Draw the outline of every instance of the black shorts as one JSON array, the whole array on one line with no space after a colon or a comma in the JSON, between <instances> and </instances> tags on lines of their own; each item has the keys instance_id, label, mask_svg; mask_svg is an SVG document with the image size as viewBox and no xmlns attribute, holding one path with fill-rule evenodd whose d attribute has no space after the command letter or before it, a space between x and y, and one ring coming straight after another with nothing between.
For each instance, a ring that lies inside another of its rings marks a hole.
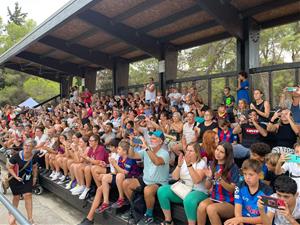
<instances>
[{"instance_id":1,"label":"black shorts","mask_svg":"<svg viewBox=\"0 0 300 225\"><path fill-rule=\"evenodd\" d=\"M142 189L143 190L147 185L148 187L148 185L144 183L143 178L142 176L141 176L137 178L139 182ZM158 187L162 186L162 185L158 183L153 183L159 186Z\"/></svg>"}]
</instances>

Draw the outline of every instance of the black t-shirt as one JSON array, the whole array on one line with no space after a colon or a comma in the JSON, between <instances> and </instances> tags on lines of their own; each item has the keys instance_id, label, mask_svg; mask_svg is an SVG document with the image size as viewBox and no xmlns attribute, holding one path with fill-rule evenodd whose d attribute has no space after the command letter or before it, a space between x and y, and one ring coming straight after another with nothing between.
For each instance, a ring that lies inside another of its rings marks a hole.
<instances>
[{"instance_id":1,"label":"black t-shirt","mask_svg":"<svg viewBox=\"0 0 300 225\"><path fill-rule=\"evenodd\" d=\"M225 104L227 108L228 107L234 107L229 105L231 105L231 104L235 102L235 98L231 95L227 96L223 96L223 104Z\"/></svg>"},{"instance_id":2,"label":"black t-shirt","mask_svg":"<svg viewBox=\"0 0 300 225\"><path fill-rule=\"evenodd\" d=\"M20 173L19 175L17 174L19 177L22 177L25 173L29 175L30 174L32 173L33 167L37 162L37 158L36 153L32 159L32 163L29 163L23 171L20 171L25 165L28 162L23 160L22 159L22 152L24 151L21 151L17 153L10 158L9 161L10 164L17 165L18 168L15 172L19 171Z\"/></svg>"},{"instance_id":3,"label":"black t-shirt","mask_svg":"<svg viewBox=\"0 0 300 225\"><path fill-rule=\"evenodd\" d=\"M200 129L200 134L199 139L200 143L202 143L203 135L205 132L205 131L210 130L212 130L218 127L218 124L216 122L212 122L212 124L208 126L205 126L204 122L198 125L198 126Z\"/></svg>"},{"instance_id":4,"label":"black t-shirt","mask_svg":"<svg viewBox=\"0 0 300 225\"><path fill-rule=\"evenodd\" d=\"M276 143L275 147L276 146L280 146L284 147L293 148L293 146L297 141L297 136L293 130L290 124L281 124L276 134L274 134L275 138L274 139Z\"/></svg>"},{"instance_id":5,"label":"black t-shirt","mask_svg":"<svg viewBox=\"0 0 300 225\"><path fill-rule=\"evenodd\" d=\"M244 147L249 148L254 143L259 142L263 140L263 137L259 132L254 125L247 124L243 124L241 125L242 133L242 143L241 143ZM262 128L266 129L266 126L263 124L259 124Z\"/></svg>"}]
</instances>

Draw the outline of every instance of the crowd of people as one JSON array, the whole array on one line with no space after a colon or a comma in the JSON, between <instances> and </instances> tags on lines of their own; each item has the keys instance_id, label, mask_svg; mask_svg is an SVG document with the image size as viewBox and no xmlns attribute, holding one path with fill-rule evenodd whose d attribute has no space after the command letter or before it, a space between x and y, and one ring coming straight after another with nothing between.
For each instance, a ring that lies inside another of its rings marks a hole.
<instances>
[{"instance_id":1,"label":"crowd of people","mask_svg":"<svg viewBox=\"0 0 300 225\"><path fill-rule=\"evenodd\" d=\"M292 224L299 224L300 216L300 146L299 142L300 130L300 87L285 88L282 93L279 106L271 113L270 103L265 99L262 90L254 90L251 99L246 73L239 73L237 97L232 96L229 86L224 88L224 95L215 111L203 102L195 87L184 87L180 91L175 87L170 87L165 96L157 90L152 78L143 92L117 96L105 96L93 95L86 89L81 93L77 87L72 88L69 99L63 99L55 106L48 105L27 111L8 105L1 109L1 122L0 127L2 152L13 149L17 152L9 159L8 168L11 176L10 185L13 195L13 206L18 207L20 195L24 195L28 219L33 223L31 193L38 176L38 166L41 174L62 185L81 200L92 197L93 201L89 212L80 225L93 224L94 213L102 213L111 208L121 208L132 200L133 193L138 188L143 190L146 209L138 224L150 224L155 222L154 203L158 201L164 216L162 225L174 224L172 213L172 204L182 204L189 224L205 225L208 221L213 225L231 225L252 224L275 225ZM111 204L110 189L118 190L118 200ZM92 188L96 187L95 197L90 195ZM126 212L122 217L128 219L132 213ZM10 215L10 224L16 224L15 219Z\"/></svg>"}]
</instances>

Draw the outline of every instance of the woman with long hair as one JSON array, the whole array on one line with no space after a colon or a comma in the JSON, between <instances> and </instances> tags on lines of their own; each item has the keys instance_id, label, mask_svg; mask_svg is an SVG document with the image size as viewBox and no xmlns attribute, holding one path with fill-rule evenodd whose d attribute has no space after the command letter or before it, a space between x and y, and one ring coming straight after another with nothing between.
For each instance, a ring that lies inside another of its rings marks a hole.
<instances>
[{"instance_id":1,"label":"woman with long hair","mask_svg":"<svg viewBox=\"0 0 300 225\"><path fill-rule=\"evenodd\" d=\"M206 158L208 162L214 159L214 154L217 147L219 143L219 139L218 135L215 131L211 130L209 130L205 132L203 136L203 141L201 145L200 152L202 158Z\"/></svg>"},{"instance_id":2,"label":"woman with long hair","mask_svg":"<svg viewBox=\"0 0 300 225\"><path fill-rule=\"evenodd\" d=\"M232 145L227 142L223 142L219 144L215 151L214 158L210 166L205 173L207 178L205 184L207 189L211 189L211 197L201 202L198 207L197 213L197 217L198 225L206 225L206 216L208 215L211 224L216 225L222 225L221 219L226 219L234 217L234 193L235 187L238 182L239 178L239 170L237 166L234 162Z\"/></svg>"}]
</instances>

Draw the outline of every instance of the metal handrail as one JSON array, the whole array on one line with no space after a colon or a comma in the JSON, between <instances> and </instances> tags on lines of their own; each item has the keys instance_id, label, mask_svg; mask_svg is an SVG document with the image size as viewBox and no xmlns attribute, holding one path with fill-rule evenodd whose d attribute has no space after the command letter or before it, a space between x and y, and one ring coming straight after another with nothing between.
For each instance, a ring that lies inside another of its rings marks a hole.
<instances>
[{"instance_id":1,"label":"metal handrail","mask_svg":"<svg viewBox=\"0 0 300 225\"><path fill-rule=\"evenodd\" d=\"M31 224L22 214L18 209L14 207L8 199L0 192L0 201L7 209L15 218L19 224L26 225L31 225Z\"/></svg>"}]
</instances>

